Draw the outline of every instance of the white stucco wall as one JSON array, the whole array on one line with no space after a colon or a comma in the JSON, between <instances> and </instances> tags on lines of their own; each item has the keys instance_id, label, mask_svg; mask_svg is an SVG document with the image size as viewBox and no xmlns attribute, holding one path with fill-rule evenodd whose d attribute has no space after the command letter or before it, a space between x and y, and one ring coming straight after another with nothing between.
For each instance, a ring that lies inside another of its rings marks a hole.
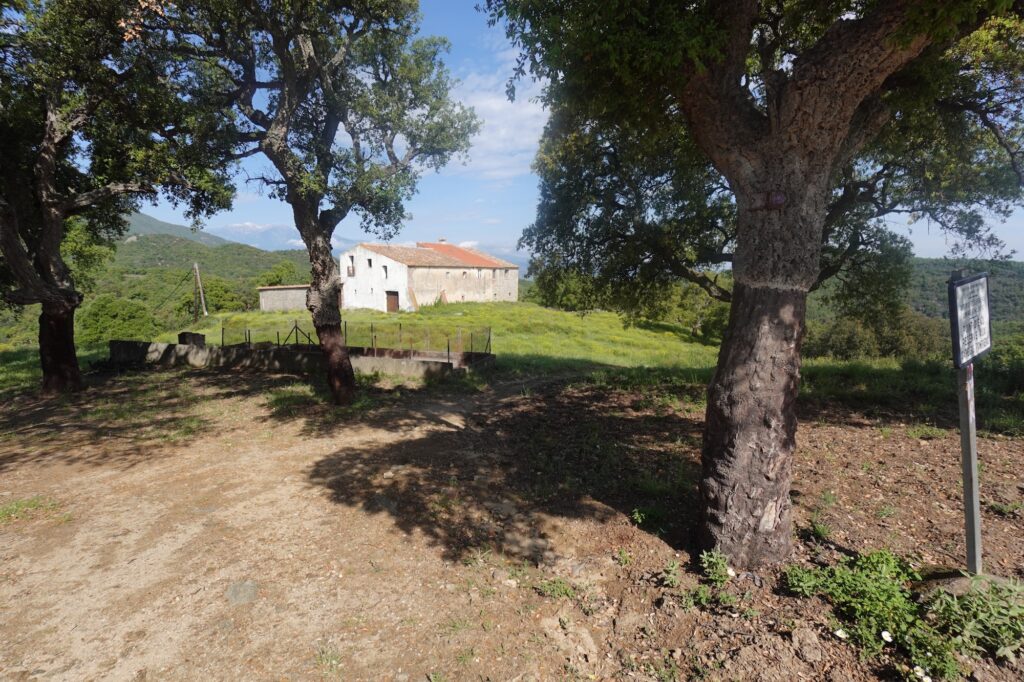
<instances>
[{"instance_id":1,"label":"white stucco wall","mask_svg":"<svg viewBox=\"0 0 1024 682\"><path fill-rule=\"evenodd\" d=\"M497 269L455 266L457 267L409 267L409 279L419 305L428 305L439 301L443 290L448 303L471 302L518 301L518 268L513 267Z\"/></svg>"},{"instance_id":2,"label":"white stucco wall","mask_svg":"<svg viewBox=\"0 0 1024 682\"><path fill-rule=\"evenodd\" d=\"M365 308L386 311L386 291L398 292L400 310L412 310L413 306L409 298L408 289L409 283L407 266L361 246L357 246L339 256L340 274L344 309ZM354 268L354 275L348 275L350 265Z\"/></svg>"}]
</instances>

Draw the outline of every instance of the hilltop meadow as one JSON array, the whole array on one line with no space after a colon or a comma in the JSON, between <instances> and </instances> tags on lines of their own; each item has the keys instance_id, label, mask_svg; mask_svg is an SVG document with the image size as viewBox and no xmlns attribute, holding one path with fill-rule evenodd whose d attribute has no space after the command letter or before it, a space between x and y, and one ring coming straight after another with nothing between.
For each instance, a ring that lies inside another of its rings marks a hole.
<instances>
[{"instance_id":1,"label":"hilltop meadow","mask_svg":"<svg viewBox=\"0 0 1024 682\"><path fill-rule=\"evenodd\" d=\"M934 679L968 674L1009 682L1024 673L1005 653L1024 640L1000 614L1020 608L1024 590L977 589L967 602L917 601L893 576L910 584L956 574L964 556L954 369L946 355L945 321L916 311L877 331L835 316L817 301L802 372L792 505L797 541L790 565L730 576L726 557L693 549L706 388L716 365L718 341L683 309L657 320L629 319L610 311L569 312L531 302L433 305L414 312L343 311L349 344L418 349L491 350L497 358L490 368L426 383L381 375L359 376L359 397L347 408L333 405L322 377L196 370L115 370L105 362L108 337L173 342L179 330L203 333L210 344L295 342L294 325L315 339L307 311L254 312L256 282L302 279L297 254L142 231L131 234L93 278L76 334L88 390L59 398L40 397L33 310L7 311L0 343L0 538L11 551L0 599L11 606L0 630L10 671L73 669L85 677L210 678L241 671L300 679L337 677L448 680L529 673L536 679L633 678L641 680L819 678L857 680L907 678L920 660ZM997 327L996 348L976 372L986 567L1000 576L1024 578L1024 483L1018 475L1024 432L1024 349L1013 321ZM193 322L190 261L200 262L212 313ZM874 628L897 609L906 629L907 645L886 647ZM116 642L121 655L102 660L88 653L99 640ZM203 650L182 658L183 631L206 640ZM969 650L956 636L965 618L979 634ZM44 660L39 651L67 652Z\"/></svg>"}]
</instances>

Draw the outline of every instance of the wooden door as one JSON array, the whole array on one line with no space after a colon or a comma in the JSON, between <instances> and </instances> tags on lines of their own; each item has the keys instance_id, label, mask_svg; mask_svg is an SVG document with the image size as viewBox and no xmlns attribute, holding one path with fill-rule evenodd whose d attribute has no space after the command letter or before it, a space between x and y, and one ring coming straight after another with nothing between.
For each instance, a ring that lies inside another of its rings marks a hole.
<instances>
[{"instance_id":1,"label":"wooden door","mask_svg":"<svg viewBox=\"0 0 1024 682\"><path fill-rule=\"evenodd\" d=\"M399 297L398 292L392 291L386 291L386 310L390 313L399 311Z\"/></svg>"}]
</instances>

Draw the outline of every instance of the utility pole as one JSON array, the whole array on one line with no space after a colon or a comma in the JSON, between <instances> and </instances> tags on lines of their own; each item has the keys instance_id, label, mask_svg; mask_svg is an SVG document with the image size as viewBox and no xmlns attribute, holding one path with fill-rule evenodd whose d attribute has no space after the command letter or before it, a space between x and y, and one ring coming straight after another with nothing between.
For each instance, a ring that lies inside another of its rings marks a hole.
<instances>
[{"instance_id":1,"label":"utility pole","mask_svg":"<svg viewBox=\"0 0 1024 682\"><path fill-rule=\"evenodd\" d=\"M208 312L205 300L205 296L202 284L198 263L194 262L193 268L194 272L196 299L194 302L194 322L198 320L198 312L200 305L204 317L208 316Z\"/></svg>"}]
</instances>

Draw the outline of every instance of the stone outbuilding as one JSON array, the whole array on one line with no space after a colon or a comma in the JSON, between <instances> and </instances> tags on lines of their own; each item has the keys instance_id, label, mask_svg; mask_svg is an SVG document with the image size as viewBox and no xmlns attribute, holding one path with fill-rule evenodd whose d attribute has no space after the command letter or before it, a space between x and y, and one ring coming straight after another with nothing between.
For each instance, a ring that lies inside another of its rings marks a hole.
<instances>
[{"instance_id":1,"label":"stone outbuilding","mask_svg":"<svg viewBox=\"0 0 1024 682\"><path fill-rule=\"evenodd\" d=\"M362 243L340 255L341 295L342 309L365 308L391 312L416 310L421 306L436 303L518 301L519 270L516 265L471 248L451 244L442 239L435 243L419 242L415 247Z\"/></svg>"},{"instance_id":2,"label":"stone outbuilding","mask_svg":"<svg viewBox=\"0 0 1024 682\"><path fill-rule=\"evenodd\" d=\"M305 310L308 285L282 285L276 286L258 287L260 310L264 312L273 311Z\"/></svg>"}]
</instances>

